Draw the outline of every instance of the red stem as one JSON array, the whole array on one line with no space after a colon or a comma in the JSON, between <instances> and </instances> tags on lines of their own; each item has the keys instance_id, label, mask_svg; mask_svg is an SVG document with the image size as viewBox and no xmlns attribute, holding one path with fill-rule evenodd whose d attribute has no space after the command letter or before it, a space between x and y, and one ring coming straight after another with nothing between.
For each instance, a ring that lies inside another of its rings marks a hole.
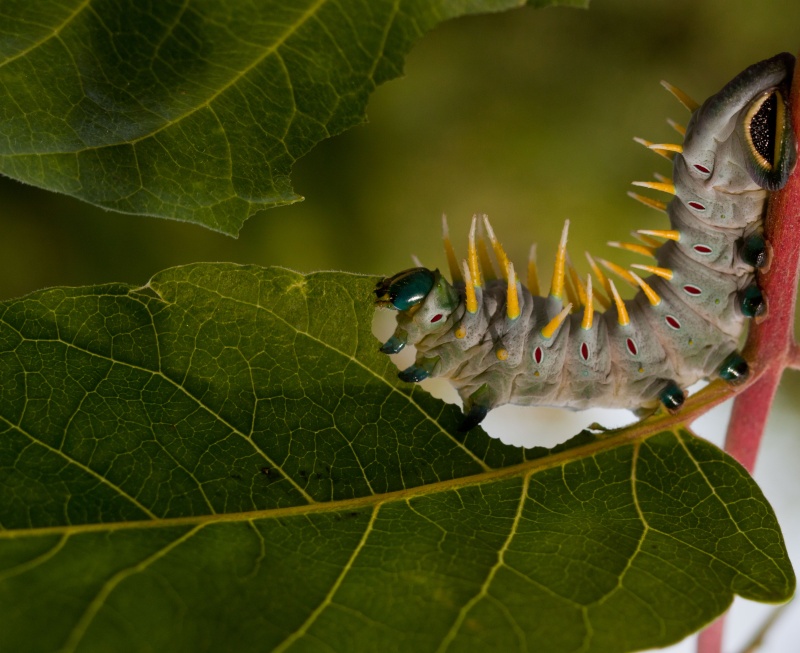
<instances>
[{"instance_id":1,"label":"red stem","mask_svg":"<svg viewBox=\"0 0 800 653\"><path fill-rule=\"evenodd\" d=\"M750 361L754 382L735 398L724 448L752 474L770 410L783 370L787 367L800 368L800 351L794 341L794 316L800 257L800 174L798 165L785 187L771 197L765 224L765 234L773 248L773 259L770 268L765 274L759 275L759 284L769 303L769 313L767 319L751 328L745 350L745 358ZM721 653L724 615L699 634L697 653ZM800 142L800 65L796 65L790 101L793 108L793 130Z\"/></svg>"},{"instance_id":2,"label":"red stem","mask_svg":"<svg viewBox=\"0 0 800 653\"><path fill-rule=\"evenodd\" d=\"M697 648L697 653L720 653L722 649L723 632L725 620L725 613L708 626L698 635Z\"/></svg>"},{"instance_id":3,"label":"red stem","mask_svg":"<svg viewBox=\"0 0 800 653\"><path fill-rule=\"evenodd\" d=\"M789 361L787 366L793 369L800 369L800 348L795 344L792 348Z\"/></svg>"}]
</instances>

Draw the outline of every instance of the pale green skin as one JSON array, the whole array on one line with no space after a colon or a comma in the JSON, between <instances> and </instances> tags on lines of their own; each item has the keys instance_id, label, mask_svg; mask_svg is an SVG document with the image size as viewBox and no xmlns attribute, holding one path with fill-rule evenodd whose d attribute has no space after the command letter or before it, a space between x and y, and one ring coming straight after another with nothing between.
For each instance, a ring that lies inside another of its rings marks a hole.
<instances>
[{"instance_id":1,"label":"pale green skin","mask_svg":"<svg viewBox=\"0 0 800 653\"><path fill-rule=\"evenodd\" d=\"M561 300L532 296L526 288L518 286L521 315L512 321L506 317L506 281L489 281L478 292L479 310L473 315L465 311L463 284L450 285L437 271L434 288L415 309L398 312L396 338L417 348L416 365L427 369L431 375L450 379L465 403L465 412L476 402L489 409L503 404L542 405L581 409L598 406L649 410L657 405L659 394L671 379L682 389L716 373L724 359L737 349L747 322L739 307L738 293L754 282L754 268L742 261L738 253L740 238L761 230L768 192L763 186L782 187L795 159L795 142L789 133L780 162L788 169L778 182L762 180L744 137L743 118L754 99L787 81L793 61L790 55L781 55L748 68L694 112L687 128L682 154L674 157L674 178L677 194L667 207L672 228L681 232L680 242L670 241L657 249L658 266L674 270L671 282L655 276L644 279L662 298L660 305L652 307L642 291L625 303L631 324L619 326L616 308L596 314L591 330L581 328L582 312L572 313L550 340L541 336L540 331L562 308ZM682 289L690 283L703 291L695 297ZM692 248L698 244L710 247L713 252L702 255ZM671 328L664 318L669 315L678 320L681 329ZM461 340L454 336L458 325L466 327L467 336ZM508 352L507 360L499 360L495 353L502 348ZM588 361L580 355L583 342L589 347ZM691 200L707 207L701 211L687 205ZM712 170L710 176L697 170L694 163ZM636 355L628 349L628 338L635 343ZM541 363L534 359L536 347L541 348ZM437 313L444 316L438 322L429 322Z\"/></svg>"}]
</instances>

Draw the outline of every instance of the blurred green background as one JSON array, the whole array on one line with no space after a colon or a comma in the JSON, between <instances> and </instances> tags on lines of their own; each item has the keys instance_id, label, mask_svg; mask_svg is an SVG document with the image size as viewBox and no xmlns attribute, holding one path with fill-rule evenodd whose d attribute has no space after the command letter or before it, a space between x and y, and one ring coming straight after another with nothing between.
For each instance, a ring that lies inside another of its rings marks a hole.
<instances>
[{"instance_id":1,"label":"blurred green background","mask_svg":"<svg viewBox=\"0 0 800 653\"><path fill-rule=\"evenodd\" d=\"M444 265L439 236L441 212L448 213L457 247L463 252L470 217L476 212L488 212L497 232L520 265L532 240L539 241L541 265L549 266L564 218L572 219L571 253L584 270L583 248L604 256L615 254L601 243L626 236L632 228L664 226L665 218L625 197L631 179L648 179L655 170L668 174L669 164L631 141L633 136L674 142L678 137L665 122L667 115L685 123L688 115L657 83L665 77L701 101L749 64L783 50L796 51L800 45L800 4L796 0L700 2L596 0L588 11L567 8L529 9L449 22L422 39L408 59L405 77L378 88L368 107L369 123L321 144L295 166L294 187L307 200L292 206L263 212L250 219L236 240L189 224L111 213L6 179L0 179L3 236L0 240L0 298L7 299L44 287L121 281L139 285L163 268L195 261L231 261L286 266L298 270L337 269L375 274L408 268L412 252L429 266Z\"/></svg>"}]
</instances>

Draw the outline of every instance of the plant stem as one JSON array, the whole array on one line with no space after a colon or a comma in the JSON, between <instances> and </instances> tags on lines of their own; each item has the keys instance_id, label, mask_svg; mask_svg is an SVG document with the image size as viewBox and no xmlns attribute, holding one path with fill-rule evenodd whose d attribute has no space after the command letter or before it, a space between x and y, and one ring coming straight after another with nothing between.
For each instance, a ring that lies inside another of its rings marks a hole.
<instances>
[{"instance_id":1,"label":"plant stem","mask_svg":"<svg viewBox=\"0 0 800 653\"><path fill-rule=\"evenodd\" d=\"M800 357L793 337L796 294L800 267L800 174L797 166L784 189L772 195L765 222L765 234L773 249L773 259L768 272L759 275L759 285L768 300L769 310L767 318L751 328L745 350L745 358L751 362L751 373L756 377L754 382L735 398L724 448L752 474L766 423L784 368L800 366ZM721 653L724 622L724 614L698 636L697 653ZM800 64L795 69L790 102L794 109L792 117L794 134L800 142Z\"/></svg>"},{"instance_id":2,"label":"plant stem","mask_svg":"<svg viewBox=\"0 0 800 653\"><path fill-rule=\"evenodd\" d=\"M792 348L789 361L787 366L793 369L800 369L800 348L795 344Z\"/></svg>"}]
</instances>

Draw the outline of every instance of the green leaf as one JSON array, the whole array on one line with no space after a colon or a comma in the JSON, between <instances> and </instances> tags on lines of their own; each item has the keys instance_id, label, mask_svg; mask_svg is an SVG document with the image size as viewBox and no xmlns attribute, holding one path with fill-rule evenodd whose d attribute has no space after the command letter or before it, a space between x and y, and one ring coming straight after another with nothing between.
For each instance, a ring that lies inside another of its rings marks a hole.
<instances>
[{"instance_id":1,"label":"green leaf","mask_svg":"<svg viewBox=\"0 0 800 653\"><path fill-rule=\"evenodd\" d=\"M226 0L151 3L74 0L29 3L25 0L0 0L0 172L19 180L76 197L112 210L191 221L234 236L247 218L258 210L299 201L288 180L293 163L320 141L363 121L368 96L378 84L401 74L403 58L420 36L443 20L464 14L501 10L522 4L519 0L338 0L268 0L248 3ZM558 4L549 0L535 5Z\"/></svg>"},{"instance_id":2,"label":"green leaf","mask_svg":"<svg viewBox=\"0 0 800 653\"><path fill-rule=\"evenodd\" d=\"M401 383L371 333L373 279L340 273L299 274L286 270L224 264L200 264L163 271L142 289L120 285L43 291L0 305L0 622L5 651L184 651L215 650L453 651L466 650L627 651L674 643L727 608L734 594L761 601L785 601L794 591L795 579L774 514L753 479L729 456L685 430L656 430L650 425L599 435L586 432L551 451L510 447L476 429L465 436L455 431L459 411Z\"/></svg>"}]
</instances>

